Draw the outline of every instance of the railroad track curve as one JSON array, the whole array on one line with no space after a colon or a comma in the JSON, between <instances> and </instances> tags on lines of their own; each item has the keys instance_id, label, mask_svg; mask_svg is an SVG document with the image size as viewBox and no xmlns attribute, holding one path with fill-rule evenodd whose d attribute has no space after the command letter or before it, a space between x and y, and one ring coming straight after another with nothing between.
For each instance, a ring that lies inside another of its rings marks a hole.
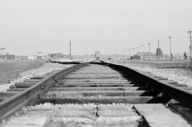
<instances>
[{"instance_id":1,"label":"railroad track curve","mask_svg":"<svg viewBox=\"0 0 192 127\"><path fill-rule=\"evenodd\" d=\"M192 125L190 121L192 103L192 95L191 90L176 83L170 82L166 79L145 74L123 66L101 61L99 62L82 63L44 77L35 77L22 83L17 83L7 91L0 93L0 119L2 127L32 127L30 126L39 127L45 127L86 126L103 127L112 126L147 127L158 127L163 126L187 127Z\"/></svg>"}]
</instances>

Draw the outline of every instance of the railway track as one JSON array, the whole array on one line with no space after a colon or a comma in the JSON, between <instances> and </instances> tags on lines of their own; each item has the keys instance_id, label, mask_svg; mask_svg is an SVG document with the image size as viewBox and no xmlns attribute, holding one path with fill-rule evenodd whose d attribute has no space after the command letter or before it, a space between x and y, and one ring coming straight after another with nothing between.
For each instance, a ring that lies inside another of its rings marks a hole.
<instances>
[{"instance_id":1,"label":"railway track","mask_svg":"<svg viewBox=\"0 0 192 127\"><path fill-rule=\"evenodd\" d=\"M17 83L7 91L0 94L0 119L2 127L83 127L107 127L111 126L118 127L123 127L127 126L132 127L168 127L172 126L177 127L188 127L192 126L191 122L192 118L191 106L192 98L191 89L178 84L174 82L171 82L164 78L143 74L134 70L118 65L103 62L93 63L86 63L74 65L73 67L41 77L34 77L21 83Z\"/></svg>"}]
</instances>

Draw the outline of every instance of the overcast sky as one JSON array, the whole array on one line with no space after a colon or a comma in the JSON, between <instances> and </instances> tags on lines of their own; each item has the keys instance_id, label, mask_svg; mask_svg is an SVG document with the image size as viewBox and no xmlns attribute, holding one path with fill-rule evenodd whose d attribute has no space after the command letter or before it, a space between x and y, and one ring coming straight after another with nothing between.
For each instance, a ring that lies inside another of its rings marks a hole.
<instances>
[{"instance_id":1,"label":"overcast sky","mask_svg":"<svg viewBox=\"0 0 192 127\"><path fill-rule=\"evenodd\" d=\"M131 48L140 47L144 44L146 49L147 43L151 42L151 50L154 52L157 45L157 40L160 40L160 46L164 52L169 52L169 41L168 36L173 36L172 43L173 53L188 51L189 43L189 36L187 32L188 30L192 29L192 0L0 0L0 48L8 48L3 52L7 52L26 55L33 54L37 52L58 52L69 53L69 40L72 40L72 53L77 54L93 53L98 50L102 53L122 53L126 50Z\"/></svg>"}]
</instances>

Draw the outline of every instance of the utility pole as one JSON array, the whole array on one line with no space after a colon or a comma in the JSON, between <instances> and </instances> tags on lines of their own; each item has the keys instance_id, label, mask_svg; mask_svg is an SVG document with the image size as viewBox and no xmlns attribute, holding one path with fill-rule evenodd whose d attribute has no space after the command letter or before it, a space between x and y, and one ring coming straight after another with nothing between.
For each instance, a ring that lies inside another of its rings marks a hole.
<instances>
[{"instance_id":1,"label":"utility pole","mask_svg":"<svg viewBox=\"0 0 192 127\"><path fill-rule=\"evenodd\" d=\"M150 43L148 43L148 48L150 54Z\"/></svg>"},{"instance_id":2,"label":"utility pole","mask_svg":"<svg viewBox=\"0 0 192 127\"><path fill-rule=\"evenodd\" d=\"M159 39L158 41L158 49L159 47Z\"/></svg>"},{"instance_id":3,"label":"utility pole","mask_svg":"<svg viewBox=\"0 0 192 127\"><path fill-rule=\"evenodd\" d=\"M171 44L172 36L167 37L169 38L170 44L170 59L171 61L173 56L172 55L172 45Z\"/></svg>"},{"instance_id":4,"label":"utility pole","mask_svg":"<svg viewBox=\"0 0 192 127\"><path fill-rule=\"evenodd\" d=\"M72 59L71 48L71 40L70 40L69 44L69 48L70 52L69 50L69 55L70 59Z\"/></svg>"},{"instance_id":5,"label":"utility pole","mask_svg":"<svg viewBox=\"0 0 192 127\"><path fill-rule=\"evenodd\" d=\"M160 53L159 50L159 39L158 41L158 45L157 54L157 58L159 62Z\"/></svg>"},{"instance_id":6,"label":"utility pole","mask_svg":"<svg viewBox=\"0 0 192 127\"><path fill-rule=\"evenodd\" d=\"M148 54L149 56L149 61L150 59L150 43L148 43L148 46L149 50L148 48L149 52Z\"/></svg>"},{"instance_id":7,"label":"utility pole","mask_svg":"<svg viewBox=\"0 0 192 127\"><path fill-rule=\"evenodd\" d=\"M135 53L135 48L133 48L133 56Z\"/></svg>"},{"instance_id":8,"label":"utility pole","mask_svg":"<svg viewBox=\"0 0 192 127\"><path fill-rule=\"evenodd\" d=\"M190 36L190 43L189 50L190 56L190 60L192 60L192 31L191 30L189 31L188 32Z\"/></svg>"},{"instance_id":9,"label":"utility pole","mask_svg":"<svg viewBox=\"0 0 192 127\"><path fill-rule=\"evenodd\" d=\"M145 56L146 58L145 53L145 45L143 43L141 46L142 50L141 53L142 51L143 60L145 60Z\"/></svg>"}]
</instances>

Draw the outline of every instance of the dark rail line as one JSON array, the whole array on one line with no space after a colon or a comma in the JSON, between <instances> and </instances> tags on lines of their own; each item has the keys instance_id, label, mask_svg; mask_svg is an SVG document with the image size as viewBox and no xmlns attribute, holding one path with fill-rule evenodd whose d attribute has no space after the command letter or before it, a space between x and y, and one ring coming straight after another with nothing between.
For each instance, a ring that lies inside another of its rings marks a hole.
<instances>
[{"instance_id":1,"label":"dark rail line","mask_svg":"<svg viewBox=\"0 0 192 127\"><path fill-rule=\"evenodd\" d=\"M117 113L120 112L122 113L121 108L126 109L127 112L127 104L133 104L129 112L134 112L134 117L141 122L137 124L146 127L151 126L146 121L148 120L141 112L145 114L150 113L154 114L157 106L157 109L162 109L163 113L167 111L162 105L154 105L157 104L169 104L170 100L177 104L180 104L190 110L192 109L192 91L188 88L178 84L175 82L168 81L167 79L153 76L145 74L121 65L118 65L101 61L96 62L83 63L77 63L73 66L64 70L54 73L46 77L34 77L21 83L17 83L13 86L7 91L0 94L0 121L2 121L25 106L45 103L60 104L94 104L93 107L87 106L88 109L94 107L95 112L94 117L99 117L107 108L108 104L118 103L120 104L124 104L123 106L118 108ZM110 113L112 113L114 107L110 107ZM53 61L54 63L67 64L61 62ZM121 118L125 115L127 119L128 116L124 114ZM47 127L51 126L51 124L49 125L46 124ZM104 104L103 108L100 104ZM164 118L162 114L160 118ZM143 104L150 104L148 105L141 105ZM47 123L51 123L49 120ZM168 114L171 115L170 111ZM147 115L150 117L150 114ZM81 106L81 110L83 110Z\"/></svg>"},{"instance_id":2,"label":"dark rail line","mask_svg":"<svg viewBox=\"0 0 192 127\"><path fill-rule=\"evenodd\" d=\"M9 98L5 99L0 102L0 121L8 117L19 109L28 104L32 99L36 97L45 90L51 85L55 83L55 81L61 77L66 75L72 72L73 71L78 69L82 67L88 65L86 64L78 64L78 65L71 67L67 69L61 71L55 74L53 74L45 79L37 83L32 85L31 87L27 88L21 88L13 89L13 91L16 91L22 89L21 92L16 92L18 93L13 96L12 96ZM6 91L5 94L7 93Z\"/></svg>"},{"instance_id":3,"label":"dark rail line","mask_svg":"<svg viewBox=\"0 0 192 127\"><path fill-rule=\"evenodd\" d=\"M127 77L132 80L140 86L138 87L146 88L146 89L155 91L158 93L163 93L165 98L166 95L167 102L172 99L174 99L186 106L190 108L192 108L192 91L189 89L191 88L183 87L183 85L179 85L175 82L173 83L169 83L167 79L155 77L150 75L147 75L143 73L137 71L120 65L110 64L112 63L101 62L103 63L94 63L97 64L106 65L120 72L126 77ZM176 84L178 85L175 85Z\"/></svg>"}]
</instances>

